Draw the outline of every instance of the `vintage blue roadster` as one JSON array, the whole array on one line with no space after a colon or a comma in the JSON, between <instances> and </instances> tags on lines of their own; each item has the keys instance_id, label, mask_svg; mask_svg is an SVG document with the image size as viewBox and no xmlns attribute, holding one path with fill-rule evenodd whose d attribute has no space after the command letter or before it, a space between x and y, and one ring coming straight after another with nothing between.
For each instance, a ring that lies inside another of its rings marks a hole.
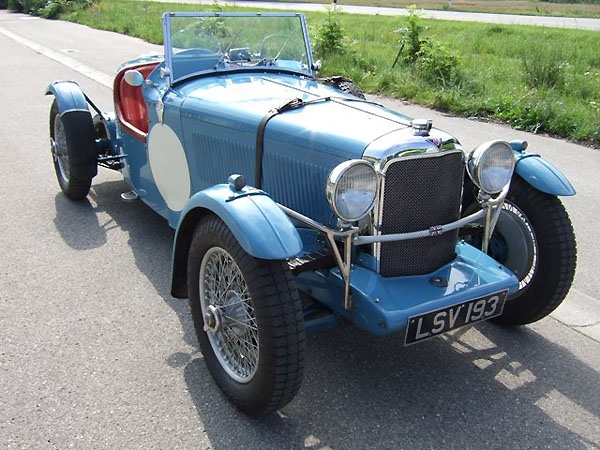
<instances>
[{"instance_id":1,"label":"vintage blue roadster","mask_svg":"<svg viewBox=\"0 0 600 450\"><path fill-rule=\"evenodd\" d=\"M102 113L74 81L55 81L47 89L54 98L50 114L51 151L60 188L73 201L86 198L99 166L120 171L131 189L122 196L127 201L141 200L166 219L176 231L172 263L172 296L189 299L201 351L216 383L238 408L251 415L267 414L287 404L299 390L303 375L306 332L349 322L376 335L402 332L407 346L488 318L505 325L527 324L545 317L564 300L574 277L577 249L571 222L558 197L575 194L573 187L558 170L535 153L526 153L527 142L494 140L467 152L454 137L432 127L431 120L413 120L360 97L360 92L345 78L317 79L320 63L313 60L304 16L290 13L164 13L164 56L146 57L124 64L114 79L114 113Z\"/></svg>"}]
</instances>

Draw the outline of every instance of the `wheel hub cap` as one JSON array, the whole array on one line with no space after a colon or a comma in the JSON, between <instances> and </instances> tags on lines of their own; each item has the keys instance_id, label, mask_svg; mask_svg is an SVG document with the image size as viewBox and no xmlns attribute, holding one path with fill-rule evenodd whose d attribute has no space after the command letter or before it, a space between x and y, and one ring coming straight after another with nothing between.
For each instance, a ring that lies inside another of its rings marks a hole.
<instances>
[{"instance_id":1,"label":"wheel hub cap","mask_svg":"<svg viewBox=\"0 0 600 450\"><path fill-rule=\"evenodd\" d=\"M208 305L207 311L204 315L204 330L206 331L217 332L221 325L221 321L219 309L213 305Z\"/></svg>"}]
</instances>

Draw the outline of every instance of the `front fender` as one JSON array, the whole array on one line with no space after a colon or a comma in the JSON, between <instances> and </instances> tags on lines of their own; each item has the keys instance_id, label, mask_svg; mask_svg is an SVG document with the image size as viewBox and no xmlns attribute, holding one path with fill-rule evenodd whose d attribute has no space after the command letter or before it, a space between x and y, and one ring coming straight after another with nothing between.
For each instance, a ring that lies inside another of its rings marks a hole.
<instances>
[{"instance_id":1,"label":"front fender","mask_svg":"<svg viewBox=\"0 0 600 450\"><path fill-rule=\"evenodd\" d=\"M92 178L97 175L97 165L93 163L97 158L97 150L95 140L93 122L89 109L87 100L79 85L74 81L55 81L48 86L46 95L53 95L57 103L68 145L77 150L69 155L70 169L74 177L82 179Z\"/></svg>"},{"instance_id":2,"label":"front fender","mask_svg":"<svg viewBox=\"0 0 600 450\"><path fill-rule=\"evenodd\" d=\"M64 81L56 81L50 84L47 89L46 94L47 95L53 94L56 99L61 116L69 112L79 111L84 112L89 112L88 103L86 98L81 88L76 81L68 80Z\"/></svg>"},{"instance_id":3,"label":"front fender","mask_svg":"<svg viewBox=\"0 0 600 450\"><path fill-rule=\"evenodd\" d=\"M539 191L553 195L562 196L573 196L576 192L574 188L565 175L554 166L546 160L542 159L540 155L515 152L516 161L515 172L517 174L527 182Z\"/></svg>"},{"instance_id":4,"label":"front fender","mask_svg":"<svg viewBox=\"0 0 600 450\"><path fill-rule=\"evenodd\" d=\"M270 197L261 191L245 187L242 191L233 191L228 185L222 184L200 191L190 198L182 211L180 221L176 231L173 254L173 263L171 292L174 297L187 298L187 254L196 225L206 214L212 213L218 216L232 232L239 243L247 253L257 258L276 260L286 259L297 255L302 249L302 241L292 222Z\"/></svg>"}]
</instances>

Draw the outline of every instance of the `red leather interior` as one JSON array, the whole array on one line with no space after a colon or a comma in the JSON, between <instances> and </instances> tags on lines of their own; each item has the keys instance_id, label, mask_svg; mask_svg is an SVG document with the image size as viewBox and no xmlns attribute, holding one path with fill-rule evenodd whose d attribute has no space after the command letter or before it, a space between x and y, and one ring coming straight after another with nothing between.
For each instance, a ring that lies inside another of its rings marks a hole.
<instances>
[{"instance_id":1,"label":"red leather interior","mask_svg":"<svg viewBox=\"0 0 600 450\"><path fill-rule=\"evenodd\" d=\"M145 80L159 63L152 63L136 66L128 67L120 71L115 78L114 85L114 99L117 116L123 128L138 140L144 141L148 132L148 118L147 109L142 94L142 86L130 86L124 79L124 75L127 70L137 70L142 73Z\"/></svg>"}]
</instances>

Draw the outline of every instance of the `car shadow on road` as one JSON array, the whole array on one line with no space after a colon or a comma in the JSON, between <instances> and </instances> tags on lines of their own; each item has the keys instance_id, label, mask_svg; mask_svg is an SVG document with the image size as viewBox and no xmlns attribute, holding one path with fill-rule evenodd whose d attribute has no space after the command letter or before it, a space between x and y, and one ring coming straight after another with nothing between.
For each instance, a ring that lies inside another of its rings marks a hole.
<instances>
[{"instance_id":1,"label":"car shadow on road","mask_svg":"<svg viewBox=\"0 0 600 450\"><path fill-rule=\"evenodd\" d=\"M214 450L235 449L411 449L600 449L600 373L568 349L529 327L504 328L484 323L405 348L401 334L379 339L350 326L309 336L304 383L296 399L276 414L260 419L250 419L232 407L217 388L198 354L174 353L167 361L170 365L183 368L183 375L198 415L198 426L204 429ZM147 277L163 300L175 311L182 325L185 342L197 349L197 343L187 302L170 297L170 271L173 231L165 221L140 202L124 205L118 196L127 186L121 181L96 184L91 194L92 203L73 204L59 195L56 200L56 228L71 247L81 249L104 245L111 226L126 230L137 268ZM598 352L598 345L559 325L552 319L544 319L544 332L569 333L569 347ZM103 223L97 218L105 214L111 219Z\"/></svg>"},{"instance_id":2,"label":"car shadow on road","mask_svg":"<svg viewBox=\"0 0 600 450\"><path fill-rule=\"evenodd\" d=\"M87 198L82 201L75 202L70 200L61 192L55 196L55 208L57 213L54 219L54 225L64 241L72 248L78 250L87 250L99 247L103 245L107 242L107 228L99 222L97 211Z\"/></svg>"},{"instance_id":3,"label":"car shadow on road","mask_svg":"<svg viewBox=\"0 0 600 450\"><path fill-rule=\"evenodd\" d=\"M207 387L208 374L200 358L191 361L185 370L186 381L202 422L215 450L232 448L291 449L471 449L596 449L600 443L600 374L565 349L551 342L529 328L507 329L487 323L407 348L402 347L403 336L394 336L382 339L367 334L350 326L310 336L306 362L305 381L295 400L278 414L259 420L251 420L236 412L211 385Z\"/></svg>"},{"instance_id":4,"label":"car shadow on road","mask_svg":"<svg viewBox=\"0 0 600 450\"><path fill-rule=\"evenodd\" d=\"M165 220L140 201L124 203L119 194L128 190L126 183L121 180L97 183L93 185L88 198L80 202L69 201L61 192L55 197L56 215L54 221L56 228L65 242L72 248L79 250L85 250L99 247L107 243L107 233L114 228L118 228L126 232L128 239L127 243L134 257L135 263L140 272L151 282L158 295L170 306L177 315L184 331L184 342L197 348L197 342L194 332L187 300L177 299L170 295L171 271L171 258L174 235L174 231ZM186 358L179 352L166 360L171 365L176 367L190 359L191 355ZM110 264L110 261L105 261L98 264Z\"/></svg>"}]
</instances>

